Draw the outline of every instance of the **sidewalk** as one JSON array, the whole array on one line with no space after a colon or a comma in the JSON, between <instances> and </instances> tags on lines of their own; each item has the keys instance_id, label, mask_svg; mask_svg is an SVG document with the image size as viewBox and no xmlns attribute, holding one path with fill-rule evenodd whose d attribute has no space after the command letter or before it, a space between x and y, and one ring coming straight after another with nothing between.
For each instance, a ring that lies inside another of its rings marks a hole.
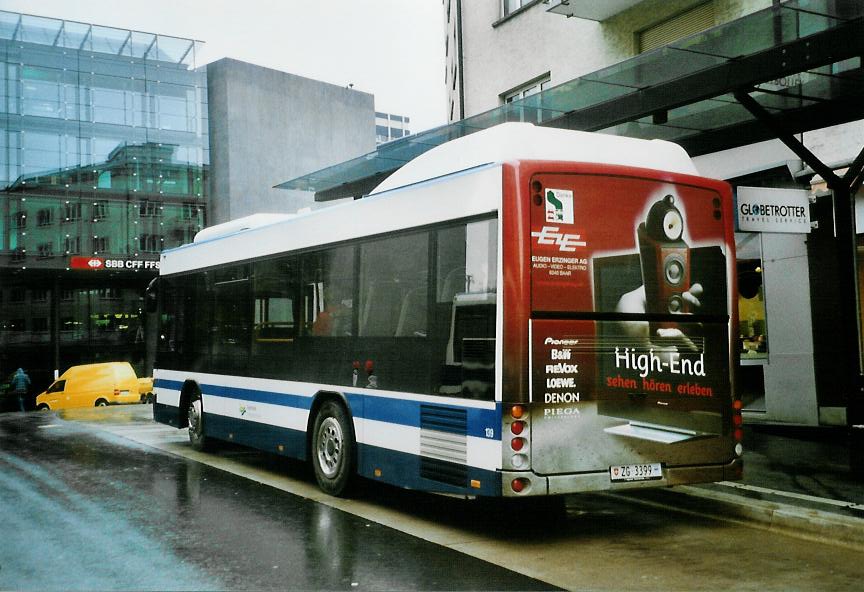
<instances>
[{"instance_id":1,"label":"sidewalk","mask_svg":"<svg viewBox=\"0 0 864 592\"><path fill-rule=\"evenodd\" d=\"M718 505L723 513L723 518L758 523L763 527L782 531L798 536L832 542L864 549L864 478L851 474L849 466L849 451L846 430L841 428L812 428L760 425L745 426L744 478L740 481L680 487L664 491L662 501L696 514L717 514ZM712 510L706 512L704 502L709 500Z\"/></svg>"}]
</instances>

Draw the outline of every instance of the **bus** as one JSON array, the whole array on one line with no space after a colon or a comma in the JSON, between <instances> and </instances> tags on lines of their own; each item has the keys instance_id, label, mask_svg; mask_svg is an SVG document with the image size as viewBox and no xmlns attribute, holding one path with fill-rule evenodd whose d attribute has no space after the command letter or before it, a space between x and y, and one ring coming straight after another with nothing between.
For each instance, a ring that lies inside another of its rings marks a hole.
<instances>
[{"instance_id":1,"label":"bus","mask_svg":"<svg viewBox=\"0 0 864 592\"><path fill-rule=\"evenodd\" d=\"M297 215L259 215L202 230L191 243L161 254L158 302L160 320L155 368L154 420L187 430L193 447L202 448L219 439L310 462L321 490L343 496L356 476L411 489L468 497L551 496L576 492L652 487L741 478L741 405L734 395L735 259L730 185L699 176L688 154L676 144L508 123L439 145L397 170L366 197Z\"/></svg>"}]
</instances>

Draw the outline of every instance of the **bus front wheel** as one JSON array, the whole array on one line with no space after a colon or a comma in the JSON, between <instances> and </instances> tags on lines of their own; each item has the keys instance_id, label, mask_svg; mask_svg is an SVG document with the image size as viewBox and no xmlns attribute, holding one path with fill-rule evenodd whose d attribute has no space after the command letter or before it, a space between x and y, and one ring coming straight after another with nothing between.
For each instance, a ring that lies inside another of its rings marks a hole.
<instances>
[{"instance_id":1,"label":"bus front wheel","mask_svg":"<svg viewBox=\"0 0 864 592\"><path fill-rule=\"evenodd\" d=\"M341 496L347 493L354 475L354 439L349 418L344 406L333 400L324 402L317 414L313 429L311 458L317 482L322 491L334 496Z\"/></svg>"}]
</instances>

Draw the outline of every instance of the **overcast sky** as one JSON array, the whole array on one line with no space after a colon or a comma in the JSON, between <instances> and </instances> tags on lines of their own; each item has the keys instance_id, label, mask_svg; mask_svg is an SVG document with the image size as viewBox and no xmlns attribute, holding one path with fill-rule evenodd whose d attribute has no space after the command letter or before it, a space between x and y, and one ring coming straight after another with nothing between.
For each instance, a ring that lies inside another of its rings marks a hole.
<instances>
[{"instance_id":1,"label":"overcast sky","mask_svg":"<svg viewBox=\"0 0 864 592\"><path fill-rule=\"evenodd\" d=\"M0 0L0 9L201 40L205 42L204 55L197 58L198 66L225 56L343 86L353 84L355 89L375 94L376 110L410 116L413 133L446 123L446 99L444 79L444 27L442 0L53 0Z\"/></svg>"}]
</instances>

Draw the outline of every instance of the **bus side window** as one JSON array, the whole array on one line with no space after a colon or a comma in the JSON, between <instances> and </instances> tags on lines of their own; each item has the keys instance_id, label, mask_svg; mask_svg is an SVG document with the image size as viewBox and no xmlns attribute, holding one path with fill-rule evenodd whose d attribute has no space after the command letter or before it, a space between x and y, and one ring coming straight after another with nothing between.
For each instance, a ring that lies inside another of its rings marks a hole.
<instances>
[{"instance_id":1,"label":"bus side window","mask_svg":"<svg viewBox=\"0 0 864 592\"><path fill-rule=\"evenodd\" d=\"M354 316L354 247L337 247L304 255L302 262L302 300L300 304L303 326L303 335L317 337L348 337L353 334Z\"/></svg>"},{"instance_id":2,"label":"bus side window","mask_svg":"<svg viewBox=\"0 0 864 592\"><path fill-rule=\"evenodd\" d=\"M373 241L362 245L360 276L360 337L427 337L428 298L427 281L429 266L428 233L418 233Z\"/></svg>"},{"instance_id":3,"label":"bus side window","mask_svg":"<svg viewBox=\"0 0 864 592\"><path fill-rule=\"evenodd\" d=\"M260 377L287 379L291 377L293 356L293 342L298 333L299 305L299 280L298 259L292 256L253 263L253 274L252 297L254 309L250 365L250 374Z\"/></svg>"},{"instance_id":4,"label":"bus side window","mask_svg":"<svg viewBox=\"0 0 864 592\"><path fill-rule=\"evenodd\" d=\"M440 370L437 392L444 395L490 400L494 398L495 329L497 278L497 220L487 220L440 230L437 237L436 270L437 283L436 292L435 326L432 331L434 346Z\"/></svg>"}]
</instances>

